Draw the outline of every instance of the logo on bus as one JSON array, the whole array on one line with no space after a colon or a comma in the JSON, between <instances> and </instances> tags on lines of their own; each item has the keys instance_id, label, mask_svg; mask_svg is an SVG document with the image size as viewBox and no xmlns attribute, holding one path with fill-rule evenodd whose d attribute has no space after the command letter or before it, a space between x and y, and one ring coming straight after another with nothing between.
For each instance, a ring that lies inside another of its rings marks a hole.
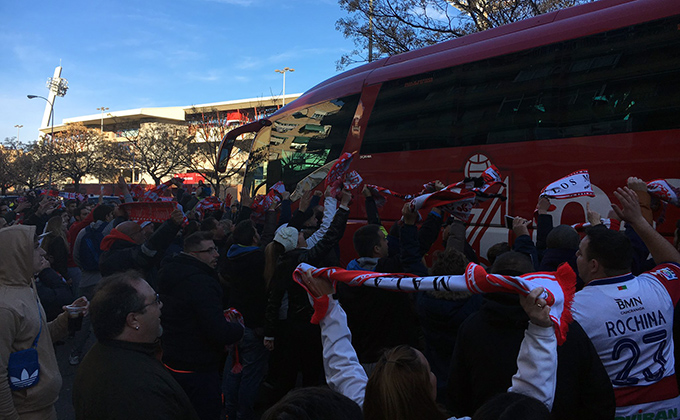
<instances>
[{"instance_id":1,"label":"logo on bus","mask_svg":"<svg viewBox=\"0 0 680 420\"><path fill-rule=\"evenodd\" d=\"M480 177L484 172L487 169L492 165L491 161L486 155L482 154L475 154L469 158L465 165L464 172L466 177Z\"/></svg>"}]
</instances>

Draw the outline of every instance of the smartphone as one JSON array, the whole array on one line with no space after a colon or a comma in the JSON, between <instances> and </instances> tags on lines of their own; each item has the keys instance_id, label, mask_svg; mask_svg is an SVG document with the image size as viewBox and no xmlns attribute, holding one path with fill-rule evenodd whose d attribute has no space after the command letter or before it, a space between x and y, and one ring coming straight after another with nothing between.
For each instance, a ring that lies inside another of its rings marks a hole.
<instances>
[{"instance_id":1,"label":"smartphone","mask_svg":"<svg viewBox=\"0 0 680 420\"><path fill-rule=\"evenodd\" d=\"M506 215L505 218L505 224L508 229L512 230L513 226L514 217Z\"/></svg>"}]
</instances>

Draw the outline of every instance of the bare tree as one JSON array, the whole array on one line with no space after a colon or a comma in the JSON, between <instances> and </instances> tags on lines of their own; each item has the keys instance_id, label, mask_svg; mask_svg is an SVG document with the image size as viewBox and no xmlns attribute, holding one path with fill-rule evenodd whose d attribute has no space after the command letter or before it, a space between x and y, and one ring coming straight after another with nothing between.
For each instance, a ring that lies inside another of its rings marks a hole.
<instances>
[{"instance_id":1,"label":"bare tree","mask_svg":"<svg viewBox=\"0 0 680 420\"><path fill-rule=\"evenodd\" d=\"M215 110L207 112L200 112L194 108L189 131L193 138L189 146L189 152L186 156L185 165L193 172L201 174L211 186L215 194L219 196L223 182L228 180L232 183L240 182L246 165L253 139L247 136L236 140L232 149L229 164L226 171L222 173L218 171L219 163L219 148L221 141L230 130L253 120L254 115L249 115L243 112L226 112ZM259 112L256 107L255 113Z\"/></svg>"},{"instance_id":2,"label":"bare tree","mask_svg":"<svg viewBox=\"0 0 680 420\"><path fill-rule=\"evenodd\" d=\"M26 187L30 189L41 187L47 184L49 179L48 162L48 156L44 153L44 149L40 147L38 141L34 141L27 143L18 143L17 148L20 152L15 161L14 167L16 174L18 184Z\"/></svg>"},{"instance_id":3,"label":"bare tree","mask_svg":"<svg viewBox=\"0 0 680 420\"><path fill-rule=\"evenodd\" d=\"M337 63L338 70L356 62L364 62L409 51L476 32L503 25L593 0L339 0L340 7L348 12L349 16L339 19L336 23L336 29L342 32L345 37L353 40L357 49L342 56ZM370 48L372 52L372 57L367 56Z\"/></svg>"},{"instance_id":4,"label":"bare tree","mask_svg":"<svg viewBox=\"0 0 680 420\"><path fill-rule=\"evenodd\" d=\"M92 175L104 180L112 180L120 172L119 168L123 165L127 155L121 144L106 140L99 130L86 128L82 123L67 124L66 130L56 134L51 150L48 150L54 172L59 175L72 180L75 185L75 190L79 191L81 179L87 175ZM40 147L50 147L50 144L44 144Z\"/></svg>"},{"instance_id":5,"label":"bare tree","mask_svg":"<svg viewBox=\"0 0 680 420\"><path fill-rule=\"evenodd\" d=\"M184 126L155 123L145 125L132 134L125 132L124 136L129 142L136 159L142 171L149 174L154 181L155 185L160 185L162 178L172 175L184 168L185 158L188 152L188 147L192 140L188 127Z\"/></svg>"},{"instance_id":6,"label":"bare tree","mask_svg":"<svg viewBox=\"0 0 680 420\"><path fill-rule=\"evenodd\" d=\"M16 137L9 138L6 138L0 148L0 190L2 195L5 195L8 189L14 187L17 183L15 164L18 152L15 147L16 141Z\"/></svg>"}]
</instances>

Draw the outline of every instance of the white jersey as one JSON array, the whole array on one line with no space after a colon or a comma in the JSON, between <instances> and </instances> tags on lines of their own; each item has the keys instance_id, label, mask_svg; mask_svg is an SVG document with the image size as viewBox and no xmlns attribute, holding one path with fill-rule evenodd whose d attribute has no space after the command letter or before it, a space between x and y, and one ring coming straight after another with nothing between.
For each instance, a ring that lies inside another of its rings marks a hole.
<instances>
[{"instance_id":1,"label":"white jersey","mask_svg":"<svg viewBox=\"0 0 680 420\"><path fill-rule=\"evenodd\" d=\"M616 419L638 420L665 418L669 419L680 418L680 398L675 376L673 332L673 320L674 308L680 297L680 266L676 264L661 264L653 270L636 277L631 274L592 281L575 295L572 308L573 317L582 326L594 345L611 380L616 398Z\"/></svg>"}]
</instances>

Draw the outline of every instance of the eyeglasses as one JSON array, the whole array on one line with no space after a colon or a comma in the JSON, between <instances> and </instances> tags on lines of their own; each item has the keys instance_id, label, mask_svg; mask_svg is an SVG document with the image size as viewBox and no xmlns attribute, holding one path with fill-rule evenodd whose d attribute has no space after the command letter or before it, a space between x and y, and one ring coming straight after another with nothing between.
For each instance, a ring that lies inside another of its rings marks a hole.
<instances>
[{"instance_id":1,"label":"eyeglasses","mask_svg":"<svg viewBox=\"0 0 680 420\"><path fill-rule=\"evenodd\" d=\"M160 295L156 293L154 301L144 305L139 311L135 311L138 312L143 312L146 308L147 307L151 305L156 304L160 305L161 303Z\"/></svg>"},{"instance_id":2,"label":"eyeglasses","mask_svg":"<svg viewBox=\"0 0 680 420\"><path fill-rule=\"evenodd\" d=\"M215 253L219 250L214 246L207 249L198 251L190 251L193 253Z\"/></svg>"}]
</instances>

